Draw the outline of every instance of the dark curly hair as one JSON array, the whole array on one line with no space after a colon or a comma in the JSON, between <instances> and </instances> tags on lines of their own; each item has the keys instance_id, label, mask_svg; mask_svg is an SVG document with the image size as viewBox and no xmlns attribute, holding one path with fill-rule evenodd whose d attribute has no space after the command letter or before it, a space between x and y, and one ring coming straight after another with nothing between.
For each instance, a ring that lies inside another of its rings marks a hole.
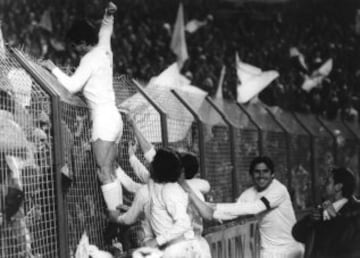
<instances>
[{"instance_id":1,"label":"dark curly hair","mask_svg":"<svg viewBox=\"0 0 360 258\"><path fill-rule=\"evenodd\" d=\"M265 156L259 156L255 158L254 158L251 163L249 169L250 176L251 174L252 176L255 166L261 163L264 163L268 168L271 172L272 175L274 172L274 164L272 160L269 157Z\"/></svg>"},{"instance_id":2,"label":"dark curly hair","mask_svg":"<svg viewBox=\"0 0 360 258\"><path fill-rule=\"evenodd\" d=\"M355 189L355 178L353 174L348 170L345 168L340 167L342 168L336 168L331 171L332 177L333 175L334 184L342 183L342 192L343 196L347 198L351 198L353 196Z\"/></svg>"},{"instance_id":3,"label":"dark curly hair","mask_svg":"<svg viewBox=\"0 0 360 258\"><path fill-rule=\"evenodd\" d=\"M83 20L75 20L67 33L67 39L71 42L76 44L85 43L88 45L95 45L98 41L98 34L95 28L87 21L82 19Z\"/></svg>"},{"instance_id":4,"label":"dark curly hair","mask_svg":"<svg viewBox=\"0 0 360 258\"><path fill-rule=\"evenodd\" d=\"M160 183L172 183L177 181L181 173L182 163L178 153L170 148L160 148L157 152L151 164L152 165L151 172L151 177L155 182Z\"/></svg>"},{"instance_id":5,"label":"dark curly hair","mask_svg":"<svg viewBox=\"0 0 360 258\"><path fill-rule=\"evenodd\" d=\"M188 152L179 152L180 160L181 158L182 165L184 169L185 177L187 179L191 179L198 173L199 167L199 163L197 157L194 153Z\"/></svg>"}]
</instances>

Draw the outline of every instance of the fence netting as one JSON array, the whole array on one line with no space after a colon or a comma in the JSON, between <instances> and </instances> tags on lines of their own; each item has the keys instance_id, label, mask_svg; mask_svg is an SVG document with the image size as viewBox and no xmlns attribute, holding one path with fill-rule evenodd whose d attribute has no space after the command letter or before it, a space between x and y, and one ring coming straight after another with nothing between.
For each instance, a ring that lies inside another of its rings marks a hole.
<instances>
[{"instance_id":1,"label":"fence netting","mask_svg":"<svg viewBox=\"0 0 360 258\"><path fill-rule=\"evenodd\" d=\"M354 175L356 180L358 186L360 181L358 170L359 172L359 144L355 135L351 132L349 128L347 128L343 122L338 119L329 121L324 119L321 119L326 126L331 132L333 136L336 141L336 154L337 152L336 161L336 165L348 168Z\"/></svg>"},{"instance_id":2,"label":"fence netting","mask_svg":"<svg viewBox=\"0 0 360 258\"><path fill-rule=\"evenodd\" d=\"M0 256L5 258L16 257L56 257L58 250L57 234L58 230L56 215L55 175L53 167L53 147L52 128L53 124L51 120L53 113L50 96L43 90L21 66L14 57L8 52L6 57L0 58L0 179L1 186L0 203L1 208L0 233Z\"/></svg>"},{"instance_id":3,"label":"fence netting","mask_svg":"<svg viewBox=\"0 0 360 258\"><path fill-rule=\"evenodd\" d=\"M262 155L265 155L269 157L273 160L275 167L275 174L276 178L289 187L288 180L288 173L287 150L287 136L283 129L279 125L269 113L263 105L259 104L250 104L245 107L248 112L253 118L260 127L262 132Z\"/></svg>"},{"instance_id":4,"label":"fence netting","mask_svg":"<svg viewBox=\"0 0 360 258\"><path fill-rule=\"evenodd\" d=\"M251 186L252 182L249 172L249 167L251 162L254 158L260 154L259 144L260 144L259 136L259 132L255 125L239 106L234 102L228 101L224 101L223 111L228 118L232 122L234 129L234 139L236 170L238 182L236 182L238 186L240 193L246 189Z\"/></svg>"},{"instance_id":5,"label":"fence netting","mask_svg":"<svg viewBox=\"0 0 360 258\"><path fill-rule=\"evenodd\" d=\"M82 233L87 232L91 243L106 250L114 240L122 242L124 250L138 247L144 238L140 222L127 226L114 225L108 221L90 141L92 128L89 110L81 95L73 96L60 85L53 76L38 65L36 60L19 51L0 59L0 179L1 186L0 205L0 243L1 257L7 258L20 257L59 257L59 231L65 229L70 258L74 255ZM230 101L214 99L215 104L228 120L224 119L205 97L205 92L191 88L170 87L140 83L125 76L114 76L114 85L117 105L124 121L123 135L118 147L117 163L135 182L144 183L136 175L129 161L131 145L136 145L135 135L129 119L133 120L145 138L157 148L163 145L166 138L169 146L181 151L190 151L204 158L205 174L211 186L208 200L214 202L234 202L234 183L242 191L252 184L248 171L251 160L260 154L269 156L275 163L275 176L287 186L292 195L295 207L301 210L310 207L315 201L314 195L324 183L329 171L335 164L348 167L357 174L359 170L359 133L354 125L345 126L341 121L321 121L312 115L292 114L276 109L269 110L261 104L252 104L242 107ZM66 223L59 228L58 207L56 172L62 174L63 213ZM135 194L123 188L125 204L131 205ZM150 167L138 145L135 154L144 165ZM192 114L170 90L175 88L181 99L186 102L196 115ZM55 127L60 130L61 146L55 146ZM60 101L57 105L50 93L58 96ZM233 173L237 173L238 182L233 182ZM60 162L62 171L54 170ZM62 155L54 155L59 147ZM161 111L165 116L165 125L161 117ZM18 63L19 54L23 60ZM156 109L152 101L161 109Z\"/></svg>"},{"instance_id":6,"label":"fence netting","mask_svg":"<svg viewBox=\"0 0 360 258\"><path fill-rule=\"evenodd\" d=\"M290 113L278 108L271 108L270 110L278 122L281 123L288 134L289 146L289 174L291 183L289 185L289 191L292 197L294 207L299 210L303 210L312 206L313 204L313 191L311 182L312 178L311 161L311 136L302 126L291 113Z\"/></svg>"},{"instance_id":7,"label":"fence netting","mask_svg":"<svg viewBox=\"0 0 360 258\"><path fill-rule=\"evenodd\" d=\"M335 144L332 136L327 130L317 119L314 115L308 114L296 114L299 120L308 130L312 134L313 140L313 157L314 165L313 169L316 173L316 181L315 186L323 186L325 182L328 175L329 170L335 165ZM318 196L321 189L317 188Z\"/></svg>"},{"instance_id":8,"label":"fence netting","mask_svg":"<svg viewBox=\"0 0 360 258\"><path fill-rule=\"evenodd\" d=\"M231 154L230 141L233 141L230 137L230 127L225 122L221 116L216 110L208 101L204 101L199 111L199 115L204 125L205 130L204 134L205 146L205 161L207 174L211 187L211 199L215 202L229 202L233 200L232 175L234 167L231 160ZM213 102L223 111L224 109L224 103L220 101L214 100Z\"/></svg>"},{"instance_id":9,"label":"fence netting","mask_svg":"<svg viewBox=\"0 0 360 258\"><path fill-rule=\"evenodd\" d=\"M356 192L358 197L360 193L360 148L360 126L358 122L356 121L345 121L344 123L345 125L354 136L356 138L355 140L357 144L356 147L356 153L354 158L352 162L353 162L354 165L351 165L351 169L352 167L356 167L359 169L355 170L355 168L353 171L355 175L358 179Z\"/></svg>"}]
</instances>

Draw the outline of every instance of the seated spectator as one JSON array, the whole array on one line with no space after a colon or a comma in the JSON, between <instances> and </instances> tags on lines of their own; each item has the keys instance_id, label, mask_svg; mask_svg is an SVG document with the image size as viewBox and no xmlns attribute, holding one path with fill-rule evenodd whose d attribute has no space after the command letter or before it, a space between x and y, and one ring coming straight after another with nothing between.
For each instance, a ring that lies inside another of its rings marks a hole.
<instances>
[{"instance_id":1,"label":"seated spectator","mask_svg":"<svg viewBox=\"0 0 360 258\"><path fill-rule=\"evenodd\" d=\"M292 231L294 238L306 245L306 251L307 257L337 257L341 258L360 257L360 247L358 243L360 243L360 203L354 199L353 195L355 187L355 178L346 168L338 168L332 170L327 180L325 190L325 195L326 201L322 203L321 208L315 208L312 213L296 223Z\"/></svg>"}]
</instances>

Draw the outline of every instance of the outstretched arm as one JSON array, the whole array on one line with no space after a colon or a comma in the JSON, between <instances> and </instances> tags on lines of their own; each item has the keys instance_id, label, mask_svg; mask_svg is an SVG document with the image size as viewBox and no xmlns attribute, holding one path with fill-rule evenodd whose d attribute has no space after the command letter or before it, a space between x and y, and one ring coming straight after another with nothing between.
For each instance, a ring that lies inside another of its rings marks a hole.
<instances>
[{"instance_id":1,"label":"outstretched arm","mask_svg":"<svg viewBox=\"0 0 360 258\"><path fill-rule=\"evenodd\" d=\"M134 120L129 116L128 119L131 124L134 131L135 136L144 154L145 158L148 162L152 162L153 159L156 153L156 152L153 145L148 141L139 129L136 124Z\"/></svg>"},{"instance_id":2,"label":"outstretched arm","mask_svg":"<svg viewBox=\"0 0 360 258\"><path fill-rule=\"evenodd\" d=\"M140 161L136 156L135 154L136 150L136 144L129 143L128 154L129 152L129 160L130 164L133 169L134 172L141 181L142 183L146 183L149 181L150 175L148 170L147 169Z\"/></svg>"},{"instance_id":3,"label":"outstretched arm","mask_svg":"<svg viewBox=\"0 0 360 258\"><path fill-rule=\"evenodd\" d=\"M91 56L87 56L89 55L83 57L78 68L76 69L75 73L71 76L69 76L56 66L51 60L47 60L43 61L41 65L47 69L53 74L54 74L57 79L67 90L73 94L79 92L83 87L87 81L90 77L92 72L92 63Z\"/></svg>"},{"instance_id":4,"label":"outstretched arm","mask_svg":"<svg viewBox=\"0 0 360 258\"><path fill-rule=\"evenodd\" d=\"M113 30L114 18L114 14L117 10L117 8L115 4L111 2L110 1L105 11L105 12L99 32L98 36L99 40L98 45L101 46L111 49L111 37Z\"/></svg>"},{"instance_id":5,"label":"outstretched arm","mask_svg":"<svg viewBox=\"0 0 360 258\"><path fill-rule=\"evenodd\" d=\"M201 200L185 180L182 180L178 182L182 187L188 194L190 200L194 205L198 211L201 216L202 217L207 220L212 220L214 217L214 208L209 204Z\"/></svg>"}]
</instances>

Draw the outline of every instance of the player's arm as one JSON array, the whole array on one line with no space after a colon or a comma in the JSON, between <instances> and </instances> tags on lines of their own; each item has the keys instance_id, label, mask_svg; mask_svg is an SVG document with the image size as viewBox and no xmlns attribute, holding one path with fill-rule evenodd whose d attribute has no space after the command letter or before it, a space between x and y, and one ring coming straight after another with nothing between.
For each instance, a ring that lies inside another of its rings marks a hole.
<instances>
[{"instance_id":1,"label":"player's arm","mask_svg":"<svg viewBox=\"0 0 360 258\"><path fill-rule=\"evenodd\" d=\"M110 2L105 10L105 12L98 35L99 39L98 45L100 46L104 46L110 48L111 46L111 36L113 32L114 19L114 15L117 10L117 6L114 3Z\"/></svg>"},{"instance_id":2,"label":"player's arm","mask_svg":"<svg viewBox=\"0 0 360 258\"><path fill-rule=\"evenodd\" d=\"M49 70L66 89L73 94L79 92L84 86L90 77L92 73L92 63L91 56L87 55L82 58L79 66L76 70L73 75L69 76L65 73L59 68L50 60L45 60L42 64L45 68Z\"/></svg>"}]
</instances>

